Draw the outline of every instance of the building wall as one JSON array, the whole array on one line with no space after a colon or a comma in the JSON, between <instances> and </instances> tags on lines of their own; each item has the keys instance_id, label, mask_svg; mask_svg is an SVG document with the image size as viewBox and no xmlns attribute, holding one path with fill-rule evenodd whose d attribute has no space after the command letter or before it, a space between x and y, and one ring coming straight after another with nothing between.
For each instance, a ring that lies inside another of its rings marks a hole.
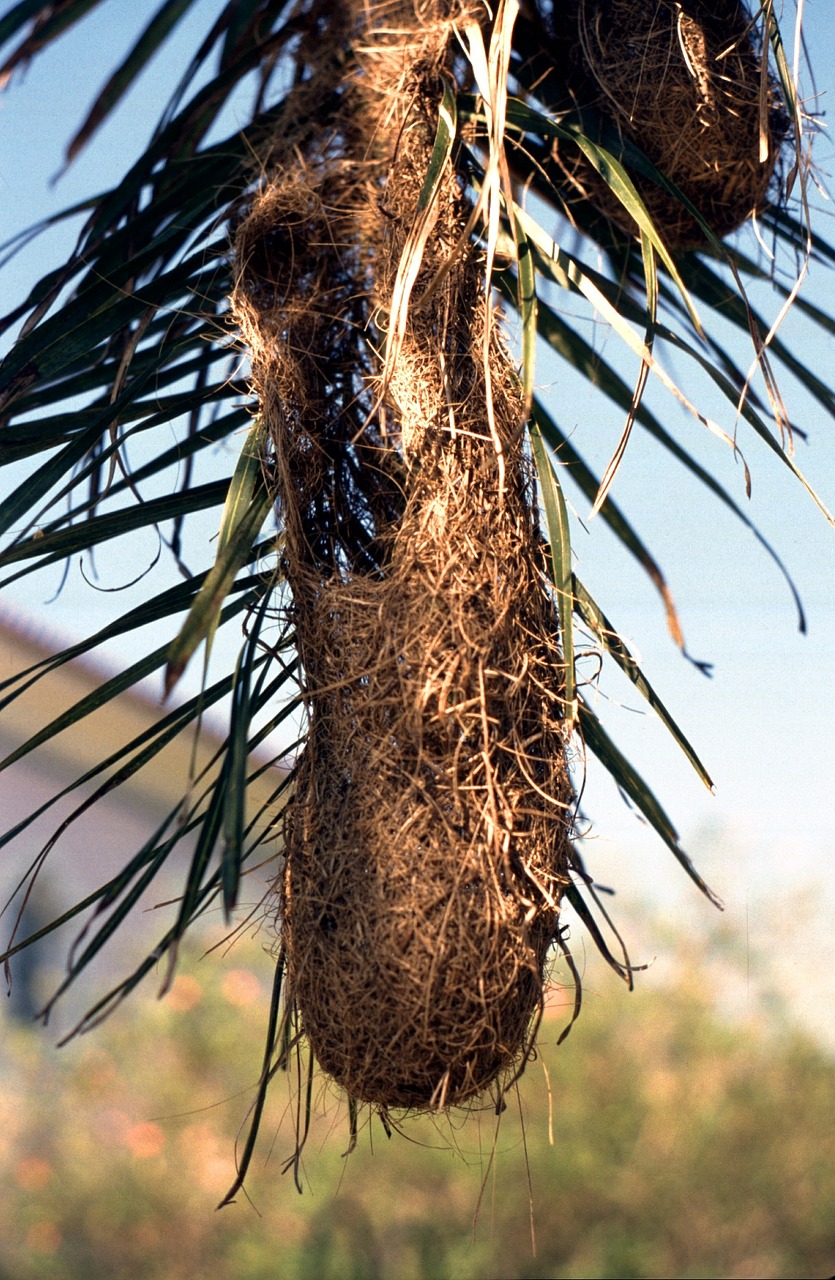
<instances>
[{"instance_id":1,"label":"building wall","mask_svg":"<svg viewBox=\"0 0 835 1280\"><path fill-rule=\"evenodd\" d=\"M0 850L0 906L7 907L0 921L0 950L5 950L13 930L20 940L88 896L109 879L149 840L183 793L189 777L192 740L184 738L169 745L132 779L104 796L65 826L73 813L89 799L105 775L85 784L53 805ZM103 758L135 738L168 711L151 697L128 691L0 772L0 831L7 833ZM132 922L121 929L50 1018L59 1034L80 1017L93 1000L133 970L175 918L178 898L191 854L191 841L184 841L132 912ZM0 760L4 761L25 741L103 683L111 674L89 661L75 661L52 671L3 708L0 718ZM11 998L0 1003L4 1011L30 1016L60 981L72 943L91 914L89 909L54 934L11 959ZM26 681L14 678L50 656L49 640L27 632L10 620L0 617L0 697L5 698ZM198 767L209 761L222 743L217 734L203 731L198 752ZM243 899L256 901L270 875L268 867L251 880L244 880ZM268 769L252 799L259 806L278 783L280 772ZM43 862L33 883L31 871Z\"/></svg>"}]
</instances>

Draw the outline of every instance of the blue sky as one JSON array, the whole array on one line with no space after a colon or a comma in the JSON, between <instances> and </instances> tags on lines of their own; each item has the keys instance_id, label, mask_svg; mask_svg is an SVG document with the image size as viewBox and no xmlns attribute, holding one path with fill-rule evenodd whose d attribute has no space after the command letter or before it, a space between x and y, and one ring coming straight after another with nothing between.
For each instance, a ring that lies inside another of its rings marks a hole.
<instances>
[{"instance_id":1,"label":"blue sky","mask_svg":"<svg viewBox=\"0 0 835 1280\"><path fill-rule=\"evenodd\" d=\"M599 706L620 746L651 782L676 823L698 867L725 900L731 925L782 956L783 940L776 931L787 901L806 889L812 902L807 921L791 929L791 954L799 966L812 1021L832 1005L832 980L820 975L834 967L826 924L835 905L835 533L797 483L745 428L738 437L753 475L753 494L749 504L744 495L742 471L730 452L669 401L652 390L654 408L677 437L721 478L775 546L798 584L810 624L807 636L798 635L794 606L778 572L752 537L636 430L613 491L665 569L680 611L690 652L715 666L712 681L682 659L667 635L654 589L620 553L600 521L578 506L573 532L578 571L623 634L633 644L655 686L695 745L716 781L716 796L709 796L652 716L640 714L638 700L617 682L602 682ZM141 148L187 49L189 52L219 5L206 0L88 150L55 186L64 146L102 80L147 17L149 10L131 0L109 0L0 98L0 242L17 229L107 186ZM591 773L584 805L596 825L589 863L602 881L615 883L627 903L646 900L655 911L673 912L681 927L697 933L708 928L710 910L655 838L626 808L607 778ZM31 580L8 592L0 606L43 631L71 638L118 609L121 613L135 596L97 594L86 587L76 569L60 599L46 603L57 583ZM592 396L562 365L541 358L537 378L579 446L602 469L624 424L607 403ZM797 462L832 510L835 507L835 423L789 377L782 383L791 416L810 436L797 444ZM814 109L825 112L834 87L835 14L828 0L807 0L805 32L818 86ZM3 299L10 305L63 252L65 232L51 233L3 269ZM784 328L804 357L826 379L835 376L835 338L825 338L796 312ZM809 300L832 310L833 278L813 266L805 291ZM192 533L195 567L211 558L212 513ZM128 575L118 556L99 558L102 585L116 586ZM814 152L822 182L832 171L833 141L824 132ZM831 203L815 194L816 222L823 235L835 240ZM617 354L617 339L596 328L595 341L626 372L632 367ZM767 289L756 299L767 315L774 316L778 300ZM722 425L734 431L733 415L722 407ZM683 364L669 365L684 382L690 374ZM821 941L830 948L830 964L822 964Z\"/></svg>"}]
</instances>

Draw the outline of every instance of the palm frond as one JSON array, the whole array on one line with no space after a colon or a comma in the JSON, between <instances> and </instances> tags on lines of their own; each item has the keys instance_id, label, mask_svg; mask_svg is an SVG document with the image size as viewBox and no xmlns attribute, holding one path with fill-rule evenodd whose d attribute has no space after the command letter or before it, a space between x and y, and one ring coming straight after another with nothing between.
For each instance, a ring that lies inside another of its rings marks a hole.
<instances>
[{"instance_id":1,"label":"palm frond","mask_svg":"<svg viewBox=\"0 0 835 1280\"><path fill-rule=\"evenodd\" d=\"M201 644L210 649L217 627L247 619L235 666L81 776L0 837L5 846L62 798L89 784L96 789L61 824L15 892L24 896L62 830L98 799L133 776L173 738L194 731L209 707L229 699L229 730L217 760L119 874L29 938L9 940L4 959L93 908L56 1000L127 921L147 887L186 838L193 848L176 919L141 965L94 1005L81 1027L91 1026L126 997L165 954L173 965L183 935L214 901L234 912L243 871L258 844L258 816L247 811L246 790L264 766L252 753L298 710L298 672L290 623L267 645L263 629L281 574L265 431L248 402L247 368L227 316L232 279L229 233L283 137L301 137L312 120L331 120L336 147L340 128L339 74L354 56L351 23L334 46L320 44L321 3L219 2L140 153L112 185L8 241L5 261L59 221L80 223L75 247L0 318L0 333L17 332L0 366L0 462L14 477L0 502L0 586L7 586L122 538L153 532L179 580L0 687L0 710L66 663L118 638L141 647L143 627L165 620L171 636L38 730L0 762L7 769L153 672L162 671L170 693ZM740 456L736 425L744 423L834 523L830 510L800 472L790 448L798 429L782 404L780 376L796 378L828 416L835 416L835 394L804 351L798 351L748 296L769 281L780 310L792 302L823 335L835 334L835 317L796 292L807 255L831 269L835 250L818 234L809 245L803 165L797 168L799 199L771 205L759 215L760 230L800 265L794 277L717 235L687 195L633 142L563 99L553 73L547 6L501 7L501 32L471 22L458 54L457 83L445 72L437 77L437 129L381 357L380 399L410 308L427 304L411 297L444 175L453 164L474 208L468 233L485 251L487 307L497 295L519 323L521 383L565 664L565 721L644 816L699 889L717 901L689 859L663 806L581 695L578 627L632 683L708 787L709 772L575 568L566 490L572 484L660 593L671 638L687 652L669 581L617 497L619 464L634 434L645 432L758 539L789 585L803 629L803 607L782 559L717 477L673 436L646 392L650 381ZM67 145L66 165L73 163L170 38L198 15L192 0L165 0L105 81ZM562 429L559 411L537 393L536 361L561 360L621 422L621 441L602 476L588 463L583 439ZM0 19L0 80L11 80L99 5L101 0L22 1ZM554 146L576 149L635 225L634 237L591 207L567 203L552 156ZM681 202L704 235L699 248L672 248L650 211L652 185ZM192 572L182 563L181 540L198 512L217 512L215 562ZM799 100L771 5L765 29L798 149L803 145ZM236 1190L246 1170L267 1084L282 1051L276 995L256 1110ZM579 873L567 896L604 950L588 878ZM623 357L604 358L584 333L592 318L622 343ZM291 87L309 79L317 86L306 118ZM720 405L721 422L701 406L705 382ZM750 370L728 339L728 332L750 345ZM253 101L243 128L233 121L245 91ZM290 784L283 772L275 792L283 799Z\"/></svg>"}]
</instances>

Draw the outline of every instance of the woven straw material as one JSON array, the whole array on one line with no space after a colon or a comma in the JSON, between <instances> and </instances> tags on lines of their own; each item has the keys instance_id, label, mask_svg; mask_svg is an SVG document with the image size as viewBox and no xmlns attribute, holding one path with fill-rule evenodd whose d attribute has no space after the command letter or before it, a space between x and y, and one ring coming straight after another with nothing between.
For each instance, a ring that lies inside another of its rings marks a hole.
<instances>
[{"instance_id":1,"label":"woven straw material","mask_svg":"<svg viewBox=\"0 0 835 1280\"><path fill-rule=\"evenodd\" d=\"M237 230L234 311L250 350L254 382L273 441L275 488L285 530L284 556L304 673L308 734L285 824L286 870L276 891L291 1001L320 1064L353 1097L382 1109L454 1106L489 1091L496 1102L530 1057L569 861L572 806L562 715L563 674L554 603L546 584L533 487L522 445L523 407L514 368L484 296L484 263L463 237L471 206L449 160L434 198L432 232L416 261L412 299L395 357L381 360L398 272L414 247L412 231L435 136L443 73L453 75L457 5L348 5L339 20L353 26L356 58L338 86L340 128L321 122L293 140L293 155L277 151L273 173Z\"/></svg>"},{"instance_id":2,"label":"woven straw material","mask_svg":"<svg viewBox=\"0 0 835 1280\"><path fill-rule=\"evenodd\" d=\"M744 5L732 0L569 0L553 9L556 61L565 91L579 109L589 135L603 141L602 124L638 146L661 173L675 183L719 238L727 235L764 207L777 182L778 162L789 125L777 87L765 67L754 24ZM635 235L637 225L590 162L575 147L560 142L554 153L569 207L586 201L616 227ZM677 197L632 169L629 173L661 234L671 249L704 245L704 231Z\"/></svg>"}]
</instances>

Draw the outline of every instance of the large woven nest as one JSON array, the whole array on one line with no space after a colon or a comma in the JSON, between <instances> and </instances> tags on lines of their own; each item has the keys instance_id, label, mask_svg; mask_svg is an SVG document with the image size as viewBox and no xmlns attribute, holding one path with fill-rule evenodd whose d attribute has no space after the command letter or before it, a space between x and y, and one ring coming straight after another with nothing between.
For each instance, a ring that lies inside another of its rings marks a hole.
<instances>
[{"instance_id":1,"label":"large woven nest","mask_svg":"<svg viewBox=\"0 0 835 1280\"><path fill-rule=\"evenodd\" d=\"M770 74L753 17L739 0L568 0L550 7L560 88L573 101L587 134L617 153L619 138L635 145L690 200L717 237L727 235L764 207L777 182L777 167L789 124L779 90ZM575 146L561 142L554 152L569 208L586 202L614 225L633 235L637 225L592 164ZM630 166L630 174L652 218L670 248L704 245L704 231L676 196Z\"/></svg>"},{"instance_id":2,"label":"large woven nest","mask_svg":"<svg viewBox=\"0 0 835 1280\"><path fill-rule=\"evenodd\" d=\"M562 720L563 671L552 599L545 585L533 489L522 447L522 405L514 371L484 298L483 263L461 241L469 207L450 164L436 203L434 231L423 253L401 346L383 374L379 353L431 150L441 89L438 74L453 48L451 6L383 6L380 25L357 3L359 66L341 85L340 129L319 124L279 164L238 230L234 308L252 355L253 377L273 442L277 495L285 530L285 563L303 668L309 728L285 825L286 864L277 903L287 964L289 998L322 1067L354 1097L382 1109L450 1106L492 1089L496 1099L529 1058L568 868L571 803ZM451 269L423 306L420 296L442 267Z\"/></svg>"}]
</instances>

